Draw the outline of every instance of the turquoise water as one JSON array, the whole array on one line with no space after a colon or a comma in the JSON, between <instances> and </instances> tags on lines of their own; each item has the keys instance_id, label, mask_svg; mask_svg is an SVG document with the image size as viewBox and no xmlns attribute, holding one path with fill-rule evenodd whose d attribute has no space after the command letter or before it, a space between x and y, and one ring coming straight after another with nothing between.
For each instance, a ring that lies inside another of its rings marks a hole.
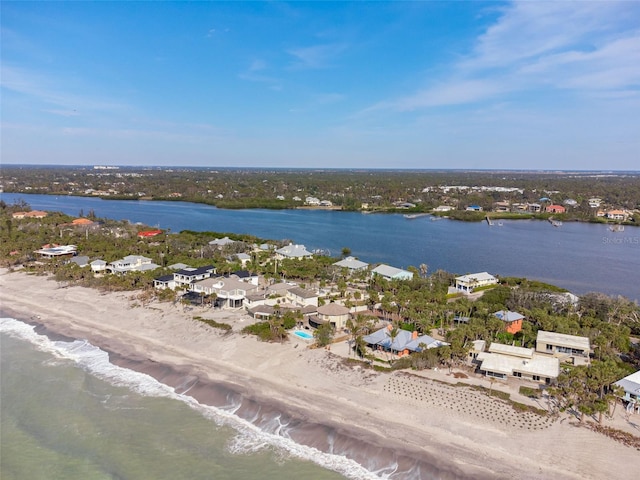
<instances>
[{"instance_id":1,"label":"turquoise water","mask_svg":"<svg viewBox=\"0 0 640 480\"><path fill-rule=\"evenodd\" d=\"M314 338L313 335L303 331L293 331L294 335L306 340L312 339Z\"/></svg>"},{"instance_id":2,"label":"turquoise water","mask_svg":"<svg viewBox=\"0 0 640 480\"><path fill-rule=\"evenodd\" d=\"M3 480L184 479L299 479L326 480L342 478L379 478L340 456L321 454L313 449L298 445L286 438L278 438L264 433L233 415L233 411L201 405L186 395L180 395L146 375L112 365L106 353L84 341L54 341L35 333L33 327L12 319L2 318L0 322L1 385L0 426L0 476Z\"/></svg>"}]
</instances>

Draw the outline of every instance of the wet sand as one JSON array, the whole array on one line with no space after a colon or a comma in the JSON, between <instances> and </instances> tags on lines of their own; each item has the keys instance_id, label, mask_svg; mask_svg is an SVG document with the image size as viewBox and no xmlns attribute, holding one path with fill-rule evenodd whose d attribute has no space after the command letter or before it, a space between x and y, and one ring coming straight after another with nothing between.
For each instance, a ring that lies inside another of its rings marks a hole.
<instances>
[{"instance_id":1,"label":"wet sand","mask_svg":"<svg viewBox=\"0 0 640 480\"><path fill-rule=\"evenodd\" d=\"M109 352L113 363L147 373L204 403L236 408L236 414L266 429L273 429L273 418L286 425L286 434L296 441L322 450L345 454L374 471L398 462L402 471L417 478L567 478L628 478L640 469L640 453L606 437L565 422L553 422L517 415L500 403L470 389L448 386L416 375L378 373L367 369L343 366L341 358L326 350L308 349L305 341L293 339L286 344L268 344L237 332L252 319L237 312L218 312L204 316L232 324L235 332L227 335L191 319L195 315L203 315L201 311L184 311L182 306L158 303L142 306L133 293L104 293L80 287L65 287L45 278L1 271L0 276L0 302L3 312L39 325L58 335L85 339Z\"/></svg>"}]
</instances>

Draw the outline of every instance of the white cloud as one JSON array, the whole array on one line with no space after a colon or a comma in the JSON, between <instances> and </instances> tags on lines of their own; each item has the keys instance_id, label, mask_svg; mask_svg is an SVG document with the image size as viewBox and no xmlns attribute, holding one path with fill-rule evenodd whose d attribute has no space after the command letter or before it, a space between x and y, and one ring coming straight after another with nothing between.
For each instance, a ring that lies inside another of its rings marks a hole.
<instances>
[{"instance_id":1,"label":"white cloud","mask_svg":"<svg viewBox=\"0 0 640 480\"><path fill-rule=\"evenodd\" d=\"M3 88L47 104L62 108L52 109L50 113L97 111L112 111L126 108L123 104L105 99L72 93L59 85L68 83L61 80L54 80L52 76L43 77L23 69L17 68L3 64L0 84Z\"/></svg>"},{"instance_id":2,"label":"white cloud","mask_svg":"<svg viewBox=\"0 0 640 480\"><path fill-rule=\"evenodd\" d=\"M413 94L378 103L364 112L380 110L407 111L436 106L470 104L492 99L505 94L536 94L541 91L570 90L579 95L589 95L595 92L622 90L637 91L640 84L640 28L628 18L640 18L640 3L628 2L533 2L517 1L499 10L500 15L477 40L471 54L452 65L448 76L432 82Z\"/></svg>"},{"instance_id":3,"label":"white cloud","mask_svg":"<svg viewBox=\"0 0 640 480\"><path fill-rule=\"evenodd\" d=\"M335 43L331 44L324 44L307 47L293 48L286 52L296 59L291 66L293 68L322 69L332 67L334 60L348 47L344 44L340 44Z\"/></svg>"}]
</instances>

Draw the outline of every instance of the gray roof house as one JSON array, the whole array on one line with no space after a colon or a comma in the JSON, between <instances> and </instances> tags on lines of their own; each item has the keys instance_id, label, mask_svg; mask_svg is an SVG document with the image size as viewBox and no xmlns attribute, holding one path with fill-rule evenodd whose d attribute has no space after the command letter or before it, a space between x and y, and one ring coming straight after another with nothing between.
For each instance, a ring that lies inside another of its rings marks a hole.
<instances>
[{"instance_id":1,"label":"gray roof house","mask_svg":"<svg viewBox=\"0 0 640 480\"><path fill-rule=\"evenodd\" d=\"M294 259L300 259L310 257L312 257L314 253L307 251L304 245L296 245L290 244L277 250L276 251L276 258L281 259L287 258Z\"/></svg>"},{"instance_id":2,"label":"gray roof house","mask_svg":"<svg viewBox=\"0 0 640 480\"><path fill-rule=\"evenodd\" d=\"M548 355L534 353L534 349L501 344L494 342L489 346L489 352L481 352L477 354L477 360L480 364L479 370L487 376L506 380L509 377L525 378L538 382L549 384L558 377L560 370L559 359Z\"/></svg>"},{"instance_id":3,"label":"gray roof house","mask_svg":"<svg viewBox=\"0 0 640 480\"><path fill-rule=\"evenodd\" d=\"M351 271L357 271L366 269L369 265L369 264L361 261L351 256L349 256L333 264L336 268L345 268Z\"/></svg>"},{"instance_id":4,"label":"gray roof house","mask_svg":"<svg viewBox=\"0 0 640 480\"><path fill-rule=\"evenodd\" d=\"M411 280L413 277L413 273L402 269L383 264L382 264L372 270L371 275L373 278L376 274L388 280Z\"/></svg>"},{"instance_id":5,"label":"gray roof house","mask_svg":"<svg viewBox=\"0 0 640 480\"><path fill-rule=\"evenodd\" d=\"M103 260L99 259L96 259L89 264L93 272L100 272L106 270L107 262Z\"/></svg>"},{"instance_id":6,"label":"gray roof house","mask_svg":"<svg viewBox=\"0 0 640 480\"><path fill-rule=\"evenodd\" d=\"M411 352L420 352L424 349L429 349L449 345L448 343L437 340L427 335L419 335L417 331L411 332L404 330L398 330L396 336L392 342L391 333L391 329L387 326L369 335L363 337L364 342L373 347L376 347L397 352L402 355Z\"/></svg>"},{"instance_id":7,"label":"gray roof house","mask_svg":"<svg viewBox=\"0 0 640 480\"><path fill-rule=\"evenodd\" d=\"M591 350L590 345L590 341L588 337L577 336L539 330L537 333L536 346L536 352L549 354L557 357L562 361L570 362L575 365L584 365L589 363Z\"/></svg>"},{"instance_id":8,"label":"gray roof house","mask_svg":"<svg viewBox=\"0 0 640 480\"><path fill-rule=\"evenodd\" d=\"M235 243L235 241L228 238L230 237L226 237L222 238L221 238L213 240L209 242L209 245L221 248L227 245Z\"/></svg>"}]
</instances>

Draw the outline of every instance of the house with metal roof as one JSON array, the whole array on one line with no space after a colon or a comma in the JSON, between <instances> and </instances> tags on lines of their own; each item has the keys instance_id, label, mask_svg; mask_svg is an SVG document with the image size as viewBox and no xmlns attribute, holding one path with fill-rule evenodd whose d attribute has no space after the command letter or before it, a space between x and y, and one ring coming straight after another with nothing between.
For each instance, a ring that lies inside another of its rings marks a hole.
<instances>
[{"instance_id":1,"label":"house with metal roof","mask_svg":"<svg viewBox=\"0 0 640 480\"><path fill-rule=\"evenodd\" d=\"M614 383L616 385L623 388L625 393L622 399L626 404L628 412L633 413L640 414L640 370L623 378Z\"/></svg>"},{"instance_id":2,"label":"house with metal roof","mask_svg":"<svg viewBox=\"0 0 640 480\"><path fill-rule=\"evenodd\" d=\"M400 329L396 331L395 338L392 338L392 326L389 325L376 331L369 335L363 337L363 341L372 348L386 350L393 352L401 356L406 355L412 352L420 352L424 350L449 345L448 343L437 340L427 335L419 335L417 331L412 332Z\"/></svg>"},{"instance_id":3,"label":"house with metal roof","mask_svg":"<svg viewBox=\"0 0 640 480\"><path fill-rule=\"evenodd\" d=\"M372 278L377 275L381 276L387 280L411 280L413 277L413 273L402 269L383 264L381 264L372 270L371 273Z\"/></svg>"},{"instance_id":4,"label":"house with metal roof","mask_svg":"<svg viewBox=\"0 0 640 480\"><path fill-rule=\"evenodd\" d=\"M275 251L276 259L300 259L312 257L314 253L307 251L304 245L298 245L290 244Z\"/></svg>"},{"instance_id":5,"label":"house with metal roof","mask_svg":"<svg viewBox=\"0 0 640 480\"><path fill-rule=\"evenodd\" d=\"M340 269L345 268L351 272L359 271L364 270L368 268L369 264L361 261L352 256L349 256L333 264L333 266Z\"/></svg>"},{"instance_id":6,"label":"house with metal roof","mask_svg":"<svg viewBox=\"0 0 640 480\"><path fill-rule=\"evenodd\" d=\"M479 352L476 357L480 372L487 376L506 380L510 377L529 379L538 382L549 384L557 379L560 370L558 358L547 355L535 353L533 348L527 348L501 344L493 342L490 346L488 352Z\"/></svg>"},{"instance_id":7,"label":"house with metal roof","mask_svg":"<svg viewBox=\"0 0 640 480\"><path fill-rule=\"evenodd\" d=\"M584 365L589 364L591 348L590 347L590 341L588 337L577 336L539 330L537 333L536 346L536 352L548 354L552 355L558 358L563 362L568 362L577 365Z\"/></svg>"},{"instance_id":8,"label":"house with metal roof","mask_svg":"<svg viewBox=\"0 0 640 480\"><path fill-rule=\"evenodd\" d=\"M230 239L229 237L225 236L226 237L216 239L209 242L209 245L219 248L235 243L235 241Z\"/></svg>"},{"instance_id":9,"label":"house with metal roof","mask_svg":"<svg viewBox=\"0 0 640 480\"><path fill-rule=\"evenodd\" d=\"M524 316L517 312L502 310L494 313L495 317L501 320L505 323L505 330L509 333L515 334L522 330L522 323L524 319Z\"/></svg>"}]
</instances>

